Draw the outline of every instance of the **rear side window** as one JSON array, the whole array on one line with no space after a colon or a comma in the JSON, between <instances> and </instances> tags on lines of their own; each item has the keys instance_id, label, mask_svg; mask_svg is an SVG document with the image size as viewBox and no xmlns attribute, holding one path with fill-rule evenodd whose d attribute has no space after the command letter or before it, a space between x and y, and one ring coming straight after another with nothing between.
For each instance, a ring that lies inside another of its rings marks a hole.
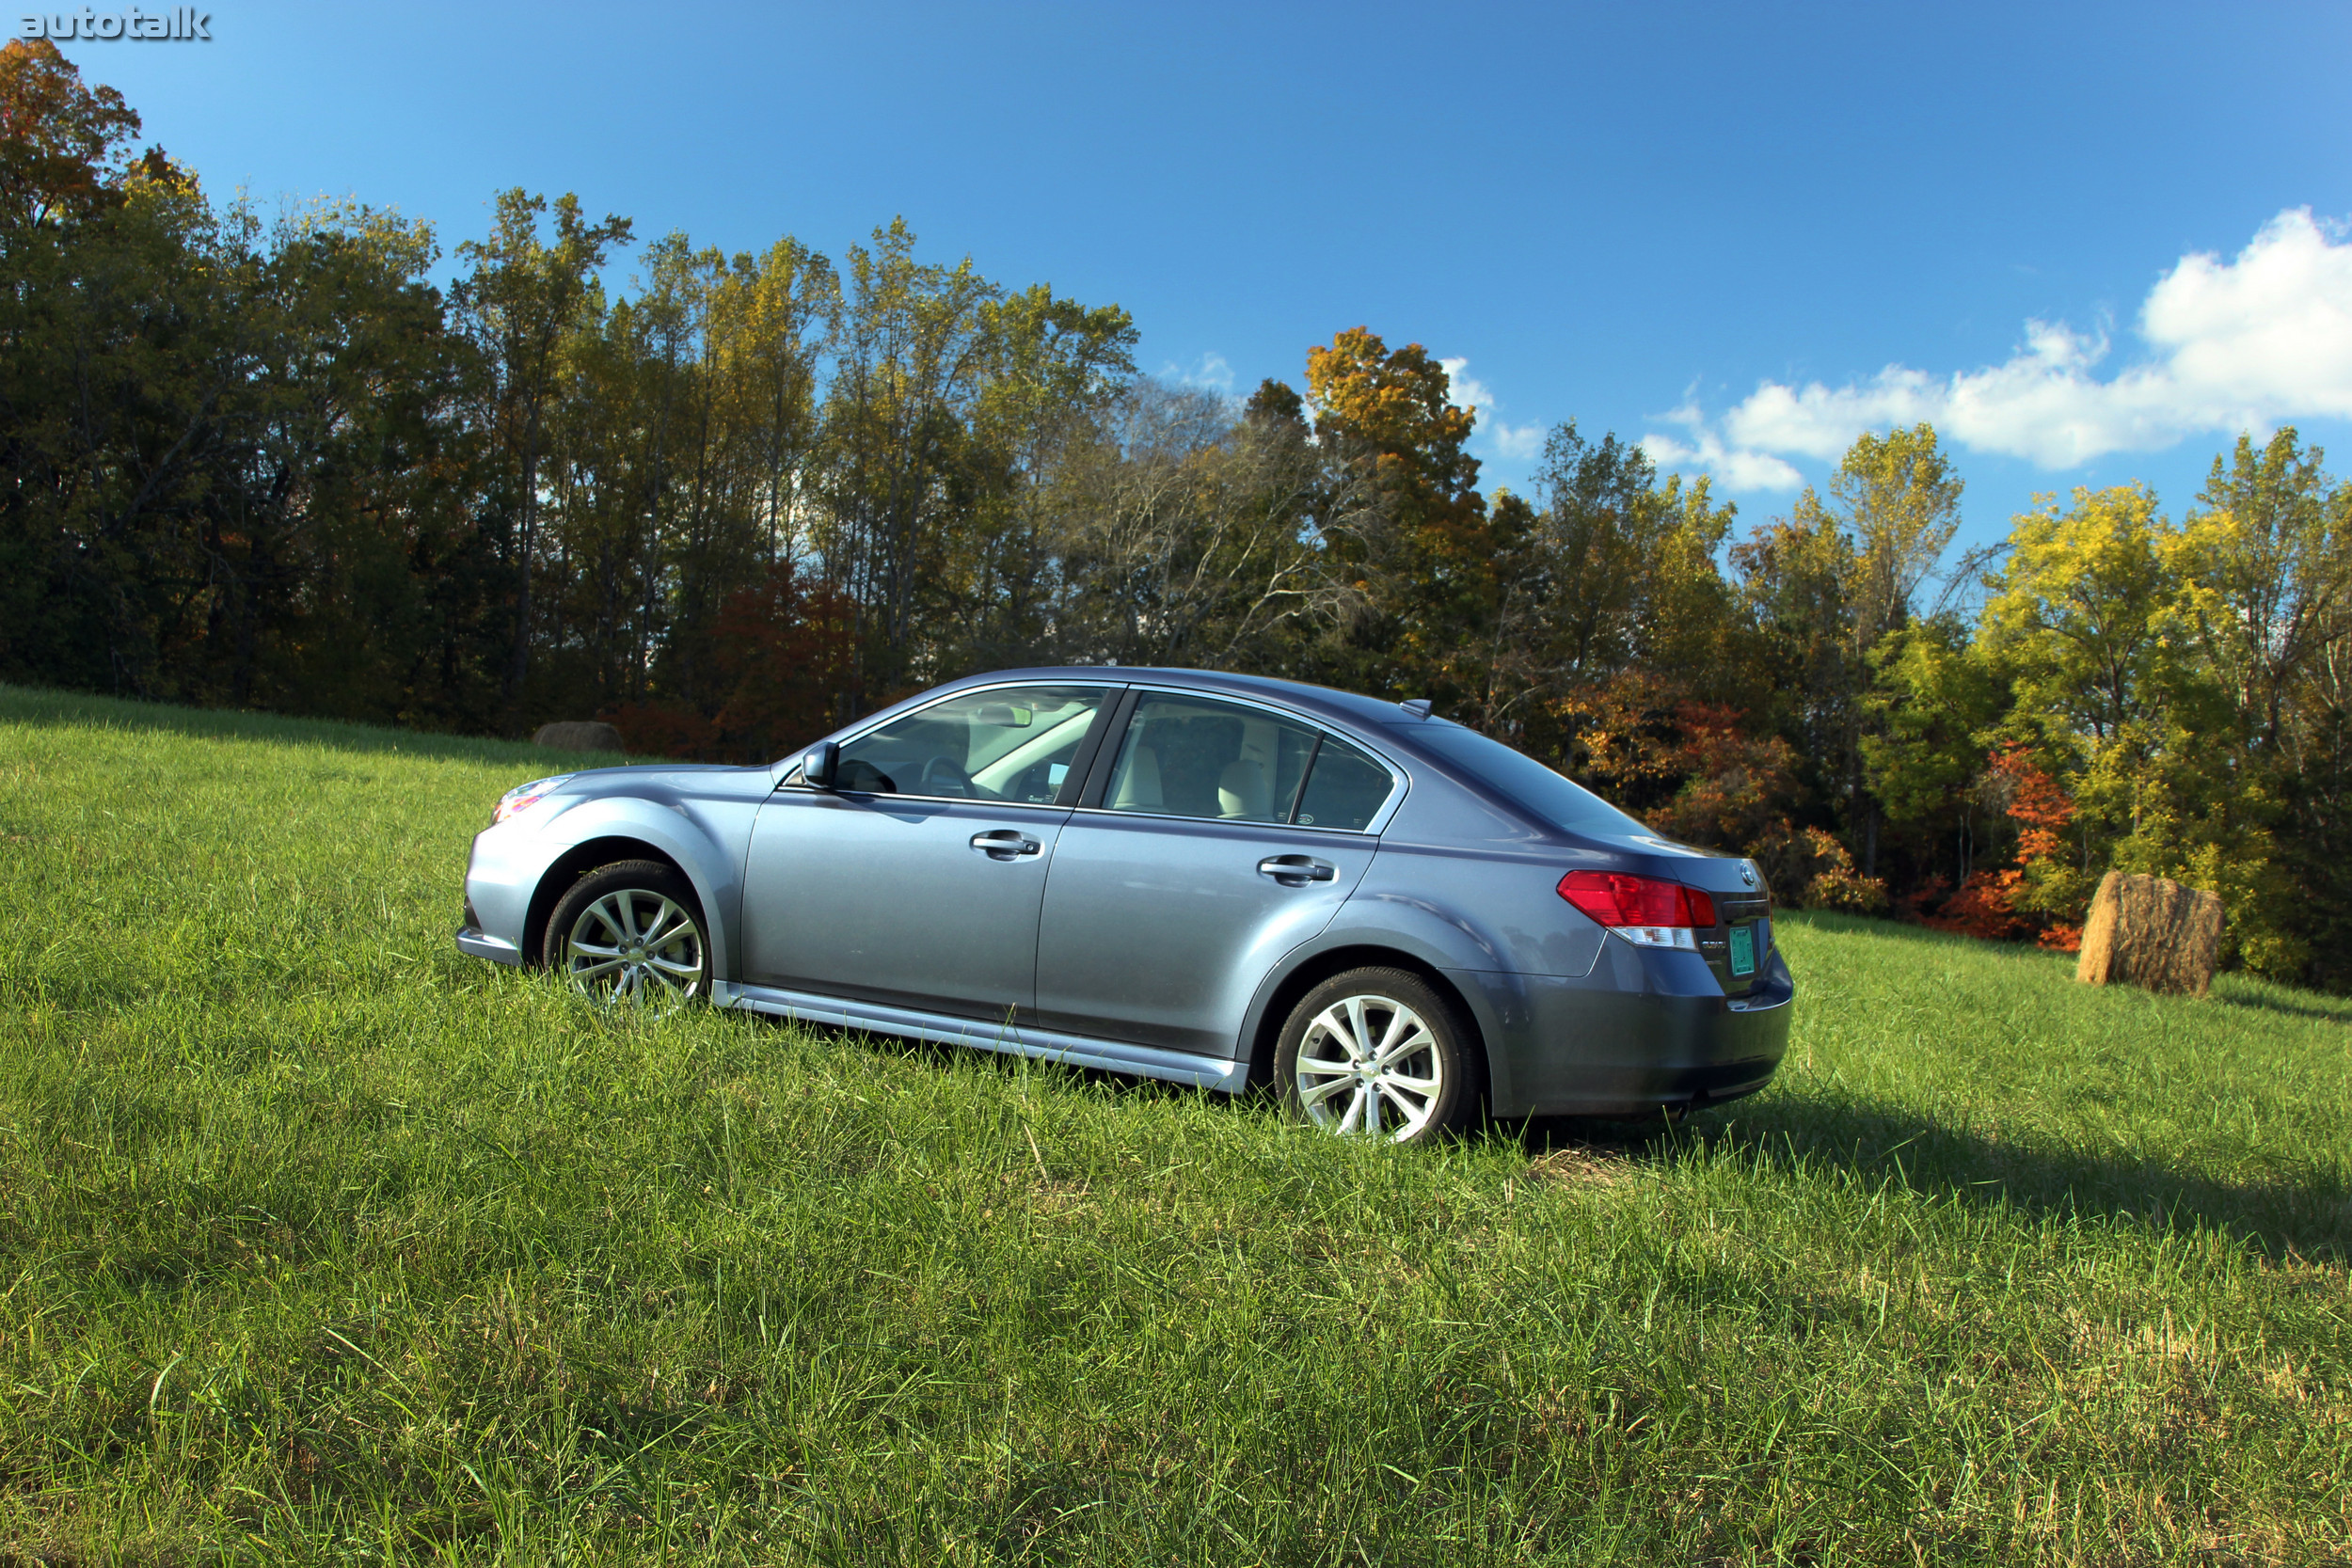
<instances>
[{"instance_id":1,"label":"rear side window","mask_svg":"<svg viewBox=\"0 0 2352 1568\"><path fill-rule=\"evenodd\" d=\"M1138 700L1121 740L1103 801L1104 810L1249 822L1297 825L1361 832L1375 818L1395 785L1392 772L1364 751L1330 734L1255 709L1202 698L1151 695Z\"/></svg>"},{"instance_id":2,"label":"rear side window","mask_svg":"<svg viewBox=\"0 0 2352 1568\"><path fill-rule=\"evenodd\" d=\"M1327 734L1322 740L1299 800L1295 821L1300 825L1363 832L1377 813L1393 788L1393 777L1386 767L1357 747Z\"/></svg>"},{"instance_id":3,"label":"rear side window","mask_svg":"<svg viewBox=\"0 0 2352 1568\"><path fill-rule=\"evenodd\" d=\"M1316 737L1313 730L1253 709L1202 699L1150 696L1137 703L1126 730L1104 803L1109 810L1264 823L1286 822Z\"/></svg>"}]
</instances>

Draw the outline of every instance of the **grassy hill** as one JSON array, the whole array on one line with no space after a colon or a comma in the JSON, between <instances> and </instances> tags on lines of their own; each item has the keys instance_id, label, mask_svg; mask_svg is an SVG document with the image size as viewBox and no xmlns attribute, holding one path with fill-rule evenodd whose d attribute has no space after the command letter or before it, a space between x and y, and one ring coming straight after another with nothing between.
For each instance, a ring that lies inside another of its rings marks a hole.
<instances>
[{"instance_id":1,"label":"grassy hill","mask_svg":"<svg viewBox=\"0 0 2352 1568\"><path fill-rule=\"evenodd\" d=\"M1802 989L1790 1060L1770 1092L1666 1134L1538 1125L1417 1153L1308 1136L1257 1105L707 1013L660 1025L605 1022L547 982L461 958L451 947L466 845L502 787L564 762L530 749L0 689L0 1563L259 1560L944 1563L2299 1562L2352 1560L2352 1004L2230 978L2201 1003L2074 986L2066 961L1874 923L1792 915L1783 937Z\"/></svg>"}]
</instances>

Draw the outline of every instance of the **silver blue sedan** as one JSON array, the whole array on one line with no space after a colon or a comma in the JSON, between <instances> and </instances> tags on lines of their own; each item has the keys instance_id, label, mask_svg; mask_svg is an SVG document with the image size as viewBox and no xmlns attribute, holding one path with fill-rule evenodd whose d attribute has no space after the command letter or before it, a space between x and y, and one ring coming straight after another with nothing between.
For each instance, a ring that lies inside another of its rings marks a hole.
<instances>
[{"instance_id":1,"label":"silver blue sedan","mask_svg":"<svg viewBox=\"0 0 2352 1568\"><path fill-rule=\"evenodd\" d=\"M698 1000L815 1022L1031 1055L1232 1091L1268 1085L1301 1120L1336 1132L1416 1141L1489 1115L1650 1115L1733 1099L1762 1087L1784 1053L1794 985L1772 939L1770 893L1754 863L1672 842L1525 755L1428 710L1296 683L1193 671L1087 667L1000 673L955 682L896 705L772 767L622 767L533 781L505 796L471 850L460 948L501 963L549 966L599 1000L667 1007Z\"/></svg>"}]
</instances>

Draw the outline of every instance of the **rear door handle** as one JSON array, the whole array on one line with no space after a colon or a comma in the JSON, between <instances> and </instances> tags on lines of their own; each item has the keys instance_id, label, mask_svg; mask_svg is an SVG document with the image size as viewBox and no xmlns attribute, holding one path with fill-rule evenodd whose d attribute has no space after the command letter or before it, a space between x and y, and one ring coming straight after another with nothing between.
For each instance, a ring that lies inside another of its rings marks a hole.
<instances>
[{"instance_id":1,"label":"rear door handle","mask_svg":"<svg viewBox=\"0 0 2352 1568\"><path fill-rule=\"evenodd\" d=\"M1285 886L1303 886L1316 882L1328 882L1336 879L1338 870L1332 864L1303 855L1293 854L1268 857L1258 862L1257 871Z\"/></svg>"},{"instance_id":2,"label":"rear door handle","mask_svg":"<svg viewBox=\"0 0 2352 1568\"><path fill-rule=\"evenodd\" d=\"M1009 861L1040 853L1041 846L1040 841L1012 830L995 830L974 834L969 841L971 847L995 860Z\"/></svg>"}]
</instances>

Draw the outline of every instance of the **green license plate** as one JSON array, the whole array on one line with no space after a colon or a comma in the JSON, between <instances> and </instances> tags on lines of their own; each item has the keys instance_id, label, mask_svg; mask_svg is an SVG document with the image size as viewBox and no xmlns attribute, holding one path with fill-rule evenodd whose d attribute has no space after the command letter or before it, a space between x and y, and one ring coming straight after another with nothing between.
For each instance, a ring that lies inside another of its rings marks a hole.
<instances>
[{"instance_id":1,"label":"green license plate","mask_svg":"<svg viewBox=\"0 0 2352 1568\"><path fill-rule=\"evenodd\" d=\"M1745 976L1753 974L1756 968L1755 928L1750 924L1731 927L1728 932L1729 961L1731 973L1736 976Z\"/></svg>"}]
</instances>

